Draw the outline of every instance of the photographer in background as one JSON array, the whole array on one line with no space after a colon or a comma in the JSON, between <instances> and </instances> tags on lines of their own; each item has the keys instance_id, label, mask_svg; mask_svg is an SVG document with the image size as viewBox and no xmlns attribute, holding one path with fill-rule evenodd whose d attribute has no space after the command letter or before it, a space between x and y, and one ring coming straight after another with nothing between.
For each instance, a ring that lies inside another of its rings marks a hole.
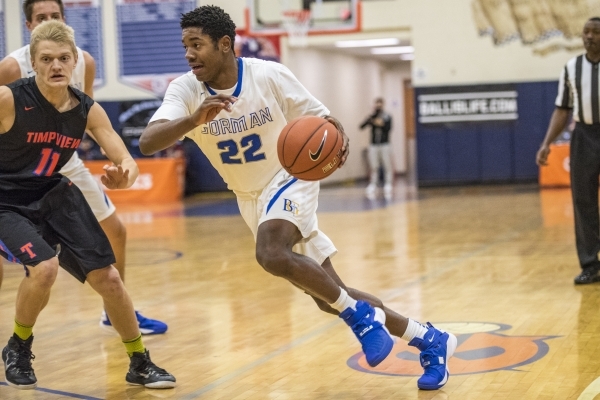
<instances>
[{"instance_id":1,"label":"photographer in background","mask_svg":"<svg viewBox=\"0 0 600 400\"><path fill-rule=\"evenodd\" d=\"M361 124L360 128L363 129L369 125L371 128L371 139L368 153L368 157L370 172L369 184L366 189L366 194L367 198L372 199L376 197L378 178L380 168L383 168L384 178L384 183L383 190L384 196L388 201L392 196L392 185L394 172L393 169L391 156L391 149L389 141L389 135L392 125L392 119L390 115L383 110L384 104L383 98L376 98L375 105L373 113Z\"/></svg>"}]
</instances>

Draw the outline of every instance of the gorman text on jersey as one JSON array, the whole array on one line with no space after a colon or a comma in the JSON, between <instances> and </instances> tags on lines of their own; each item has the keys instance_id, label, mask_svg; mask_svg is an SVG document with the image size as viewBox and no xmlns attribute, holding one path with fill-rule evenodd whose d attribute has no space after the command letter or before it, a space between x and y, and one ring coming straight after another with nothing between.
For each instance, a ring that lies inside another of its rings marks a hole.
<instances>
[{"instance_id":1,"label":"gorman text on jersey","mask_svg":"<svg viewBox=\"0 0 600 400\"><path fill-rule=\"evenodd\" d=\"M246 116L246 115L236 118L224 118L213 120L203 126L201 133L204 134L210 134L216 136L228 134L233 134L243 132L265 124L268 122L273 122L273 119L267 106L257 112L253 112Z\"/></svg>"}]
</instances>

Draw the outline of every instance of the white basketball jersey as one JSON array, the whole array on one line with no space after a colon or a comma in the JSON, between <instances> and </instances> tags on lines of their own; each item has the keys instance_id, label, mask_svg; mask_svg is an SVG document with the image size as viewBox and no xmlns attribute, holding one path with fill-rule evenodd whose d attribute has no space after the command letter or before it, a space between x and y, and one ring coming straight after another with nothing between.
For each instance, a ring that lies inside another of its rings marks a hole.
<instances>
[{"instance_id":1,"label":"white basketball jersey","mask_svg":"<svg viewBox=\"0 0 600 400\"><path fill-rule=\"evenodd\" d=\"M277 142L279 134L288 121L303 115L325 116L329 114L329 110L308 92L289 70L283 64L251 58L238 58L238 82L232 93L238 99L233 106L231 112L222 111L210 123L199 126L185 135L195 141L231 189L237 192L250 192L262 190L281 168L277 154ZM191 115L195 112L207 96L214 95L215 91L202 82L198 81L192 71L170 82L161 106L153 116L150 122L163 119L172 120Z\"/></svg>"},{"instance_id":2,"label":"white basketball jersey","mask_svg":"<svg viewBox=\"0 0 600 400\"><path fill-rule=\"evenodd\" d=\"M12 52L7 56L14 58L19 64L21 72L21 78L27 78L35 75L31 62L30 45L26 45ZM77 63L73 73L70 85L83 92L85 88L85 63L82 50L77 47L78 57Z\"/></svg>"}]
</instances>

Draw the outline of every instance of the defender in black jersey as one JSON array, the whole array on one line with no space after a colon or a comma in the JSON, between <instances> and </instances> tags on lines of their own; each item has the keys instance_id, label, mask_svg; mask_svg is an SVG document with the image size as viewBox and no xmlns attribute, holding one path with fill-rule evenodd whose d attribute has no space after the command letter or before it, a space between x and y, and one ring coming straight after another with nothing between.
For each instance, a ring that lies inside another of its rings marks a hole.
<instances>
[{"instance_id":1,"label":"defender in black jersey","mask_svg":"<svg viewBox=\"0 0 600 400\"><path fill-rule=\"evenodd\" d=\"M116 208L107 195L103 191L79 157L75 152L70 160L59 172L73 182L82 192L108 238L116 260L113 265L119 272L121 278L125 283L126 271L126 252L127 230L117 213ZM63 0L22 0L22 6L26 29L30 31L46 20L56 19L65 22ZM28 44L10 53L0 61L0 85L7 85L19 79L34 76L36 72L32 69L30 48ZM78 59L71 78L70 85L82 91L93 99L93 88L96 72L95 60L89 53L77 47L77 55ZM145 335L162 334L168 330L168 325L159 320L148 318L136 310L136 315L141 333ZM107 330L114 332L112 325L104 309L102 309L99 326ZM0 259L0 289L2 285L3 271L2 256Z\"/></svg>"},{"instance_id":2,"label":"defender in black jersey","mask_svg":"<svg viewBox=\"0 0 600 400\"><path fill-rule=\"evenodd\" d=\"M77 56L72 29L59 21L50 21L35 27L31 37L32 64L37 73L35 77L22 79L0 89L0 254L23 265L26 273L18 291L15 320L15 332L2 352L6 379L9 385L24 389L34 388L37 383L31 364L32 329L40 312L46 305L60 265L81 282L87 281L103 298L105 308L122 339L131 358L130 368L125 379L130 383L155 388L169 388L175 385L175 377L153 364L143 344L132 304L116 269L111 265L115 260L110 244L85 199L77 187L57 172L71 157L86 130L96 139L114 165L105 167L105 174L101 179L105 186L112 189L131 187L138 174L137 165L112 127L104 109L85 94L68 86Z\"/></svg>"}]
</instances>

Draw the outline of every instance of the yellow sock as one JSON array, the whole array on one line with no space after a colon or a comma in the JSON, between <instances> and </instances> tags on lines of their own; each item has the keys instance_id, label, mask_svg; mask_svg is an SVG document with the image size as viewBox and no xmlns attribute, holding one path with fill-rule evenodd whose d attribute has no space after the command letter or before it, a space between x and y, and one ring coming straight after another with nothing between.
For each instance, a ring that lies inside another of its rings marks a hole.
<instances>
[{"instance_id":1,"label":"yellow sock","mask_svg":"<svg viewBox=\"0 0 600 400\"><path fill-rule=\"evenodd\" d=\"M142 340L142 335L140 334L139 336L131 340L125 341L123 341L124 344L126 348L127 354L131 357L134 352L141 353L145 353L145 347Z\"/></svg>"},{"instance_id":2,"label":"yellow sock","mask_svg":"<svg viewBox=\"0 0 600 400\"><path fill-rule=\"evenodd\" d=\"M32 330L33 326L26 326L22 324L21 324L15 320L14 331L14 332L20 339L25 340L32 336Z\"/></svg>"}]
</instances>

